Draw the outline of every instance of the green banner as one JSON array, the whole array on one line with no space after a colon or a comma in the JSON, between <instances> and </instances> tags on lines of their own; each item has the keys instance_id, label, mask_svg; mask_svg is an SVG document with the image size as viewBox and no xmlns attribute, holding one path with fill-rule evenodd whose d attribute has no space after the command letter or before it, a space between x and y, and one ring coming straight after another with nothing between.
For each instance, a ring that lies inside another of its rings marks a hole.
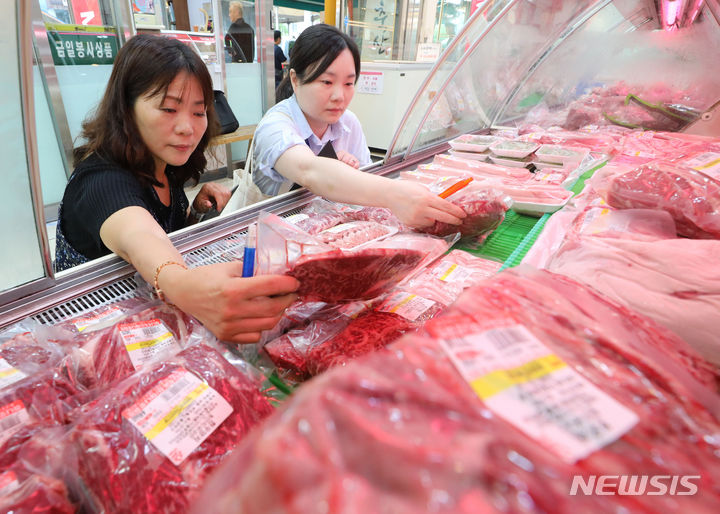
<instances>
[{"instance_id":1,"label":"green banner","mask_svg":"<svg viewBox=\"0 0 720 514\"><path fill-rule=\"evenodd\" d=\"M106 27L47 24L46 28L54 65L77 65L112 64L119 48L118 38L113 27Z\"/></svg>"}]
</instances>

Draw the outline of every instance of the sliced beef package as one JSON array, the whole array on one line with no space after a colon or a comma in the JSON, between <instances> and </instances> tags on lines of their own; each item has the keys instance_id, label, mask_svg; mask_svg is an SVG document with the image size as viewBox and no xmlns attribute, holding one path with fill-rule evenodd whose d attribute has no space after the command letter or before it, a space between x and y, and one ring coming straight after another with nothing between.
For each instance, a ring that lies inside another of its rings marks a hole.
<instances>
[{"instance_id":1,"label":"sliced beef package","mask_svg":"<svg viewBox=\"0 0 720 514\"><path fill-rule=\"evenodd\" d=\"M251 429L272 411L272 407L259 391L257 383L228 363L223 356L209 346L200 344L190 347L167 361L136 373L108 390L94 401L83 406L77 414L69 436L76 453L77 477L72 490L83 499L87 511L125 513L148 512L180 513L186 511L190 500L200 487L208 473L213 470Z\"/></svg>"},{"instance_id":2,"label":"sliced beef package","mask_svg":"<svg viewBox=\"0 0 720 514\"><path fill-rule=\"evenodd\" d=\"M344 302L372 299L389 290L407 276L441 255L448 249L449 243L442 239L416 234L398 234L364 245L358 250L338 249L268 213L261 213L258 225L257 250L259 274L285 273L300 280L299 296L305 301Z\"/></svg>"},{"instance_id":3,"label":"sliced beef package","mask_svg":"<svg viewBox=\"0 0 720 514\"><path fill-rule=\"evenodd\" d=\"M525 269L501 273L469 289L443 314L427 322L421 334L406 336L384 352L374 353L314 379L297 391L284 407L243 443L210 479L191 512L200 514L212 500L218 513L313 512L439 513L518 512L534 513L617 512L717 512L720 507L717 394L707 387L715 378L704 369L690 374L683 358L673 355L679 340L667 330L601 297L581 285L553 274ZM626 477L605 483L603 495L584 492L599 476ZM303 473L287 473L300 467Z\"/></svg>"}]
</instances>

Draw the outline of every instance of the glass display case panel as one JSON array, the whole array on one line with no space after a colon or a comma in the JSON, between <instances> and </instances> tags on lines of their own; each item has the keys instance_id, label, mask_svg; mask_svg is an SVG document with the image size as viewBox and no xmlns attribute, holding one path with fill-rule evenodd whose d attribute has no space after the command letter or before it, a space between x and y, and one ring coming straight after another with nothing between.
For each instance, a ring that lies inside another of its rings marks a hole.
<instances>
[{"instance_id":1,"label":"glass display case panel","mask_svg":"<svg viewBox=\"0 0 720 514\"><path fill-rule=\"evenodd\" d=\"M703 71L718 61L718 23L707 6L691 19L683 16L683 24L667 28L656 8L643 1L578 1L546 0L534 2L507 0L487 3L477 11L450 45L411 105L388 152L391 158L418 151L463 133L479 131L498 124L520 125L531 122L546 126L562 123L569 117L571 126L596 122L673 129L673 123L649 126L639 122L650 119L675 120L678 127L718 100L717 79ZM573 104L591 105L597 94L613 97L609 104L628 101L635 116L628 117L624 111L602 108L584 120L569 115Z\"/></svg>"},{"instance_id":2,"label":"glass display case panel","mask_svg":"<svg viewBox=\"0 0 720 514\"><path fill-rule=\"evenodd\" d=\"M14 2L0 2L0 30L4 36L3 50L0 54L0 67L3 71L3 79L0 84L0 153L3 159L3 187L0 193L0 218L6 221L0 229L0 244L4 250L0 254L0 293L46 276L42 249L37 228L32 190L30 178L31 174L28 143L25 138L25 123L32 120L23 110L22 83L20 60L18 9ZM28 87L24 93L32 95L32 90ZM32 99L28 99L31 106Z\"/></svg>"}]
</instances>

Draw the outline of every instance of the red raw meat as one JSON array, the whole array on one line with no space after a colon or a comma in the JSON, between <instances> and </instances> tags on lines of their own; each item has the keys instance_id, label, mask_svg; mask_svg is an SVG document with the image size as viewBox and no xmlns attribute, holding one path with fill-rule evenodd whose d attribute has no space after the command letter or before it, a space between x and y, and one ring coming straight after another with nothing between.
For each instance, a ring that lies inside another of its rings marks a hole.
<instances>
[{"instance_id":1,"label":"red raw meat","mask_svg":"<svg viewBox=\"0 0 720 514\"><path fill-rule=\"evenodd\" d=\"M670 345L678 340L650 322L607 303L575 283L576 299L565 300L571 291L569 282L559 291L552 290L553 274L502 273L465 293L446 314L428 322L425 336L407 336L386 351L373 354L313 379L294 395L283 409L252 434L214 474L191 512L201 514L212 501L217 513L313 512L444 513L462 514L500 512L717 512L720 507L718 419L692 398L683 378L675 379L675 369L666 371L659 360L650 363L639 351L666 353L658 339ZM460 375L431 333L455 332L457 338L472 335L471 329L487 321L509 319L522 324L575 372L638 417L637 423L608 444L571 464L491 410ZM612 495L569 495L574 475L587 479L590 475L691 475L699 491L695 496ZM583 326L596 304L616 315L584 330ZM637 344L638 352L617 353L620 333L626 333L627 343ZM614 323L621 326L606 333L600 329ZM557 302L563 307L554 315Z\"/></svg>"},{"instance_id":2,"label":"red raw meat","mask_svg":"<svg viewBox=\"0 0 720 514\"><path fill-rule=\"evenodd\" d=\"M623 209L637 208L658 209L668 211L675 221L678 234L688 237L701 239L720 238L720 183L699 172L670 163L652 163L624 173L618 173L610 178L604 200L613 207Z\"/></svg>"},{"instance_id":3,"label":"red raw meat","mask_svg":"<svg viewBox=\"0 0 720 514\"><path fill-rule=\"evenodd\" d=\"M65 449L63 437L66 432L65 427L53 426L46 423L34 423L23 427L12 435L0 448L0 477L0 512L37 513L43 512L54 513L68 513L76 511L76 507L70 502L66 485L61 479L66 469L67 463L63 453Z\"/></svg>"},{"instance_id":4,"label":"red raw meat","mask_svg":"<svg viewBox=\"0 0 720 514\"><path fill-rule=\"evenodd\" d=\"M315 301L332 302L362 300L374 298L397 283L420 264L427 253L418 250L379 248L369 247L350 254L339 250L316 254L304 255L297 260L288 274L299 280L300 286L297 292L305 301Z\"/></svg>"},{"instance_id":5,"label":"red raw meat","mask_svg":"<svg viewBox=\"0 0 720 514\"><path fill-rule=\"evenodd\" d=\"M310 375L315 375L321 373L334 366L344 366L351 360L358 357L378 350L400 338L404 333L417 326L402 316L394 313L373 310L361 315L350 323L335 336L311 347L307 353L306 367Z\"/></svg>"},{"instance_id":6,"label":"red raw meat","mask_svg":"<svg viewBox=\"0 0 720 514\"><path fill-rule=\"evenodd\" d=\"M0 511L8 513L25 513L72 514L77 511L76 507L70 502L65 484L60 480L40 475L34 475L22 481L17 488L6 494L0 496Z\"/></svg>"},{"instance_id":7,"label":"red raw meat","mask_svg":"<svg viewBox=\"0 0 720 514\"><path fill-rule=\"evenodd\" d=\"M221 462L255 424L271 413L272 407L260 393L256 384L232 366L216 351L205 345L195 345L178 354L173 358L146 371L138 372L105 393L95 401L82 407L70 434L77 452L80 483L75 492L81 494L85 491L89 510L119 513L160 512L167 513L186 512L190 500L202 484L207 474ZM124 416L123 412L135 405L171 374L184 371L188 371L218 393L232 408L232 413L178 465L174 464Z\"/></svg>"},{"instance_id":8,"label":"red raw meat","mask_svg":"<svg viewBox=\"0 0 720 514\"><path fill-rule=\"evenodd\" d=\"M82 401L76 396L84 390L77 386L58 370L50 368L22 379L5 388L0 391L0 409L6 408L18 401L22 402L22 407L27 411L29 422L33 422L46 420L53 423L62 424L66 422L68 413Z\"/></svg>"},{"instance_id":9,"label":"red raw meat","mask_svg":"<svg viewBox=\"0 0 720 514\"><path fill-rule=\"evenodd\" d=\"M173 307L158 302L153 306L128 315L112 326L92 332L85 337L82 347L74 351L65 362L66 373L77 383L88 388L100 387L115 383L133 373L135 369L120 334L120 324L133 323L143 321L160 320L173 335L180 348L184 347L193 342L207 341L210 337L209 333L193 318ZM163 353L157 356L156 361L168 354Z\"/></svg>"},{"instance_id":10,"label":"red raw meat","mask_svg":"<svg viewBox=\"0 0 720 514\"><path fill-rule=\"evenodd\" d=\"M454 195L447 199L462 208L467 215L459 226L437 221L428 228L417 229L420 231L437 236L445 236L459 232L463 237L483 235L497 228L503 221L510 204L503 198L492 195L488 197L484 195L479 197L469 196L459 196L455 199Z\"/></svg>"}]
</instances>

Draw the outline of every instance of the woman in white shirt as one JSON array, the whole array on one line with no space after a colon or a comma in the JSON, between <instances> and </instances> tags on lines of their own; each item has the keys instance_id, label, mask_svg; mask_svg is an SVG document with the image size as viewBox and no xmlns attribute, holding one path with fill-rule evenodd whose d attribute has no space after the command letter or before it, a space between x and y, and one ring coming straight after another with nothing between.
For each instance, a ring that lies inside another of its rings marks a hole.
<instances>
[{"instance_id":1,"label":"woman in white shirt","mask_svg":"<svg viewBox=\"0 0 720 514\"><path fill-rule=\"evenodd\" d=\"M263 194L274 195L288 191L295 184L305 187L314 193L333 201L388 208L403 222L412 226L428 226L437 220L458 225L465 215L462 209L438 197L419 184L388 179L356 169L372 162L358 118L346 108L353 97L355 85L360 72L360 55L356 44L351 38L332 26L321 24L308 27L298 38L291 51L288 76L278 85L278 97L285 98L267 112L256 129L253 145L253 180Z\"/></svg>"}]
</instances>

